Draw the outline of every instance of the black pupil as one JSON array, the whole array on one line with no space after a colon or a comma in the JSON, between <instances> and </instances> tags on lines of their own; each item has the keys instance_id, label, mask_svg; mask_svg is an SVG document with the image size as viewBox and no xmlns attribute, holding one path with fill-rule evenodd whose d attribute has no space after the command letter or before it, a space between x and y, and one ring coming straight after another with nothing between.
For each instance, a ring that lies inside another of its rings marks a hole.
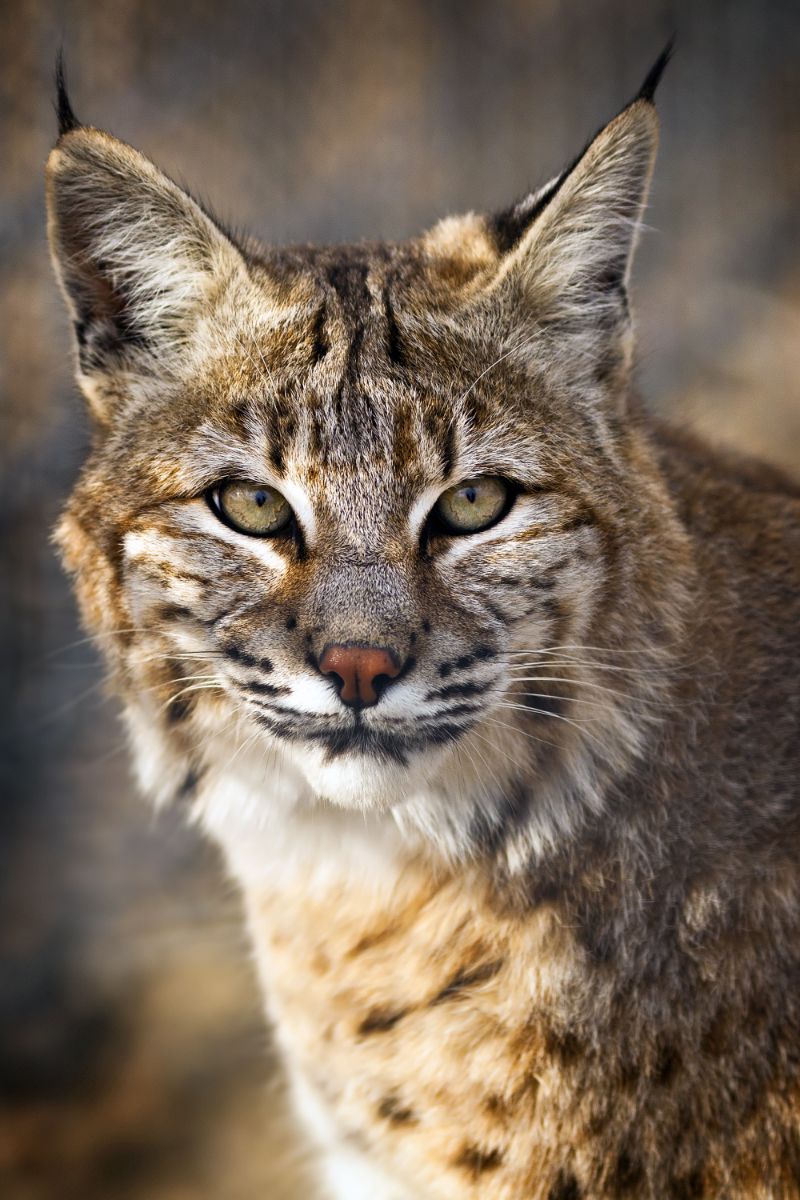
<instances>
[{"instance_id":1,"label":"black pupil","mask_svg":"<svg viewBox=\"0 0 800 1200\"><path fill-rule=\"evenodd\" d=\"M258 507L262 507L266 502L268 497L266 492L262 491L257 491L255 494L255 501Z\"/></svg>"},{"instance_id":2,"label":"black pupil","mask_svg":"<svg viewBox=\"0 0 800 1200\"><path fill-rule=\"evenodd\" d=\"M465 495L467 499L470 503L474 503L476 499L477 495L476 489L473 487L469 487L465 489Z\"/></svg>"}]
</instances>

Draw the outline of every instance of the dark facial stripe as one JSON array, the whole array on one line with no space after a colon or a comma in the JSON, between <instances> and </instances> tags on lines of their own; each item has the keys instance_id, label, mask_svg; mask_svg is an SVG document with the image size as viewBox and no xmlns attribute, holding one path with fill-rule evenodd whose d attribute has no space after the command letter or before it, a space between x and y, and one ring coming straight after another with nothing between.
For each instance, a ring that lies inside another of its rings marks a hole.
<instances>
[{"instance_id":1,"label":"dark facial stripe","mask_svg":"<svg viewBox=\"0 0 800 1200\"><path fill-rule=\"evenodd\" d=\"M393 305L388 288L384 292L383 302L386 327L385 343L387 356L390 362L396 366L403 367L406 363L406 358L401 336L396 320Z\"/></svg>"},{"instance_id":2,"label":"dark facial stripe","mask_svg":"<svg viewBox=\"0 0 800 1200\"><path fill-rule=\"evenodd\" d=\"M343 389L346 383L354 384L358 377L360 353L364 338L364 327L363 318L370 311L371 299L367 285L368 269L367 263L360 259L348 259L334 264L329 270L327 276L328 283L337 295L344 313L352 328L352 333L347 365L334 403L341 405Z\"/></svg>"},{"instance_id":3,"label":"dark facial stripe","mask_svg":"<svg viewBox=\"0 0 800 1200\"><path fill-rule=\"evenodd\" d=\"M259 669L262 673L270 673L273 669L273 664L268 658L257 658L236 646L225 646L223 651L229 659L246 667Z\"/></svg>"},{"instance_id":4,"label":"dark facial stripe","mask_svg":"<svg viewBox=\"0 0 800 1200\"><path fill-rule=\"evenodd\" d=\"M289 693L291 689L289 687L280 685L274 685L257 681L247 682L237 681L238 685L244 689L261 695L274 696L284 695Z\"/></svg>"},{"instance_id":5,"label":"dark facial stripe","mask_svg":"<svg viewBox=\"0 0 800 1200\"><path fill-rule=\"evenodd\" d=\"M312 364L316 364L327 354L330 347L328 342L325 328L326 322L326 310L324 305L321 305L314 317L312 328Z\"/></svg>"},{"instance_id":6,"label":"dark facial stripe","mask_svg":"<svg viewBox=\"0 0 800 1200\"><path fill-rule=\"evenodd\" d=\"M443 443L441 450L442 456L442 473L444 478L450 477L453 473L455 469L456 457L456 424L454 420L450 420L447 425Z\"/></svg>"},{"instance_id":7,"label":"dark facial stripe","mask_svg":"<svg viewBox=\"0 0 800 1200\"><path fill-rule=\"evenodd\" d=\"M425 697L426 701L459 697L464 698L483 694L489 689L491 683L468 682L456 683L429 692Z\"/></svg>"}]
</instances>

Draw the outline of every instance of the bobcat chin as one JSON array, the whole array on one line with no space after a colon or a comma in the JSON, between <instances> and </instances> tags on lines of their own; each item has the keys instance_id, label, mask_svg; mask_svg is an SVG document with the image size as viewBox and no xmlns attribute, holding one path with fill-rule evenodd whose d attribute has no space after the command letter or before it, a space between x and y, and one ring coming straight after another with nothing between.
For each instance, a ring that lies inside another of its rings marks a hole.
<instances>
[{"instance_id":1,"label":"bobcat chin","mask_svg":"<svg viewBox=\"0 0 800 1200\"><path fill-rule=\"evenodd\" d=\"M60 81L60 136L46 166L49 230L55 268L74 324L78 380L94 418L94 445L57 530L58 545L124 708L140 784L156 803L180 802L218 841L242 890L266 998L301 1114L319 1150L320 1188L345 1200L592 1200L623 1195L667 1200L800 1198L800 800L798 783L800 488L772 468L717 452L653 419L635 394L628 277L658 141L653 95L668 55L662 55L637 95L559 176L498 215L451 217L411 242L266 249L235 237L136 150L76 119Z\"/></svg>"}]
</instances>

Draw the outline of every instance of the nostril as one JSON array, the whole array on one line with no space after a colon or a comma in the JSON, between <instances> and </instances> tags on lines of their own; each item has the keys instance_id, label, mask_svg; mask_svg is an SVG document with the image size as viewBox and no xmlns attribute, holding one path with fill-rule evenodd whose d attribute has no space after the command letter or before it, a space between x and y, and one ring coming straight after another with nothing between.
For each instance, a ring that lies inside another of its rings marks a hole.
<instances>
[{"instance_id":1,"label":"nostril","mask_svg":"<svg viewBox=\"0 0 800 1200\"><path fill-rule=\"evenodd\" d=\"M335 683L336 688L340 693L347 685L347 679L337 672L330 670L326 671L322 673L329 675Z\"/></svg>"},{"instance_id":2,"label":"nostril","mask_svg":"<svg viewBox=\"0 0 800 1200\"><path fill-rule=\"evenodd\" d=\"M345 643L330 645L324 649L319 661L319 670L324 674L332 676L336 681L340 697L344 703L360 707L374 704L391 681L401 673L401 666L395 652L387 647L379 647L360 644Z\"/></svg>"},{"instance_id":3,"label":"nostril","mask_svg":"<svg viewBox=\"0 0 800 1200\"><path fill-rule=\"evenodd\" d=\"M372 681L372 688L377 694L378 699L382 695L386 688L392 682L392 676L386 673L375 676Z\"/></svg>"}]
</instances>

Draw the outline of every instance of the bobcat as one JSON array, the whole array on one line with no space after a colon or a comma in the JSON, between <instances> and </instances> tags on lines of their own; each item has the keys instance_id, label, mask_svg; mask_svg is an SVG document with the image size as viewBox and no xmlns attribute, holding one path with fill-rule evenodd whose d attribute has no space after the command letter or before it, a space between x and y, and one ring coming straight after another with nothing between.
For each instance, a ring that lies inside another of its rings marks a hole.
<instances>
[{"instance_id":1,"label":"bobcat","mask_svg":"<svg viewBox=\"0 0 800 1200\"><path fill-rule=\"evenodd\" d=\"M625 1196L683 1200L800 1197L800 801L798 783L800 488L771 468L713 450L651 418L636 396L627 280L658 139L653 94L669 54L664 52L637 95L560 176L498 215L449 218L409 243L268 249L235 237L137 151L76 119L60 80L60 136L47 165L49 229L55 265L75 327L79 382L94 418L94 445L56 533L87 627L98 640L122 700L141 787L158 805L177 800L217 840L242 891L266 996L300 1113L320 1151L320 1188L346 1200L575 1200Z\"/></svg>"}]
</instances>

